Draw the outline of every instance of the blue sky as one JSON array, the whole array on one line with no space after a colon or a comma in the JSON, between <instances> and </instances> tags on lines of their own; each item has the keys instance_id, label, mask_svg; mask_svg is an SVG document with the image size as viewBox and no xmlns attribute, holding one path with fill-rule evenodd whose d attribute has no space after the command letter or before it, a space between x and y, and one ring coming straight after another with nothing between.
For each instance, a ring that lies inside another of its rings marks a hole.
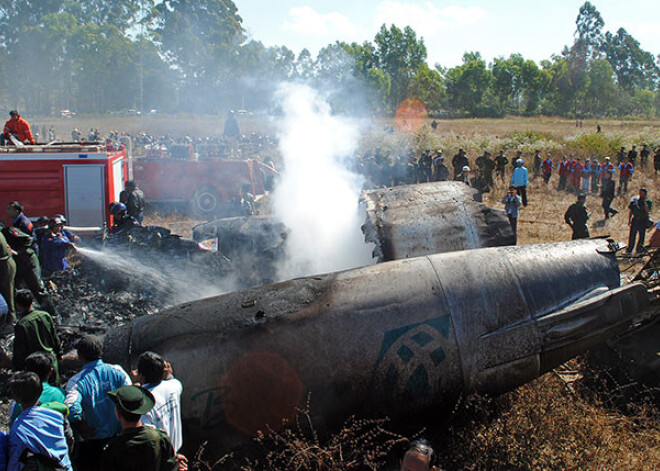
<instances>
[{"instance_id":1,"label":"blue sky","mask_svg":"<svg viewBox=\"0 0 660 471\"><path fill-rule=\"evenodd\" d=\"M306 46L315 56L319 49L336 40L362 42L366 40L371 41L382 23L393 23L401 27L409 25L424 39L427 46L429 63L452 67L460 63L464 51L479 51L489 61L494 57L516 53L537 61L548 58L572 42L578 9L585 1L561 0L471 0L465 1L389 0L234 0L250 38L262 41L266 46L285 45L297 53ZM660 0L592 0L605 21L604 30L614 32L622 26L638 40L643 48L657 56L660 52Z\"/></svg>"}]
</instances>

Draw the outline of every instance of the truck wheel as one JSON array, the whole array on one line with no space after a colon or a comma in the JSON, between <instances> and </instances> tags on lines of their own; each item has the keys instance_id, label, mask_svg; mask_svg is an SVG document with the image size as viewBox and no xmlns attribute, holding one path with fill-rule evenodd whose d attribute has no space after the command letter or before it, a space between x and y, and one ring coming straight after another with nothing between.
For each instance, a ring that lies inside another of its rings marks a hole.
<instances>
[{"instance_id":1,"label":"truck wheel","mask_svg":"<svg viewBox=\"0 0 660 471\"><path fill-rule=\"evenodd\" d=\"M206 217L215 215L220 209L222 202L221 194L211 185L205 185L195 190L191 203L192 211L197 217Z\"/></svg>"}]
</instances>

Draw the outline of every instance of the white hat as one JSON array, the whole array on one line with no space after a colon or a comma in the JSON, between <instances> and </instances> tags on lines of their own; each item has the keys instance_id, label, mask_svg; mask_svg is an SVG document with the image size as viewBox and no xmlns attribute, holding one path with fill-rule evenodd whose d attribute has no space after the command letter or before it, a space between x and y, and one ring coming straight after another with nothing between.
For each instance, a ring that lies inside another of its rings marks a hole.
<instances>
[{"instance_id":1,"label":"white hat","mask_svg":"<svg viewBox=\"0 0 660 471\"><path fill-rule=\"evenodd\" d=\"M463 172L469 172L470 170L471 169L467 166L464 166L462 169Z\"/></svg>"},{"instance_id":2,"label":"white hat","mask_svg":"<svg viewBox=\"0 0 660 471\"><path fill-rule=\"evenodd\" d=\"M523 159L517 159L516 162L518 164L522 164L524 163Z\"/></svg>"}]
</instances>

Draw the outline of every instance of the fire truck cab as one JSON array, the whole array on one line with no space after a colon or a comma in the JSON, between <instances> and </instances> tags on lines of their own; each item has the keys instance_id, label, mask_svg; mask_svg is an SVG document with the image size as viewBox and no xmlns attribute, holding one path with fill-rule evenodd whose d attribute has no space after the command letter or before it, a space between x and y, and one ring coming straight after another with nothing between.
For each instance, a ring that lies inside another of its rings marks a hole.
<instances>
[{"instance_id":1,"label":"fire truck cab","mask_svg":"<svg viewBox=\"0 0 660 471\"><path fill-rule=\"evenodd\" d=\"M105 224L110 224L109 203L119 200L119 195L128 176L128 160L123 146L114 147L104 145L71 143L54 145L33 145L18 147L9 146L0 148L0 219L4 219L4 210L11 201L21 201L28 216L35 218L44 215L51 217L57 213L65 215L68 225L76 228L78 232L95 232L101 230Z\"/></svg>"}]
</instances>

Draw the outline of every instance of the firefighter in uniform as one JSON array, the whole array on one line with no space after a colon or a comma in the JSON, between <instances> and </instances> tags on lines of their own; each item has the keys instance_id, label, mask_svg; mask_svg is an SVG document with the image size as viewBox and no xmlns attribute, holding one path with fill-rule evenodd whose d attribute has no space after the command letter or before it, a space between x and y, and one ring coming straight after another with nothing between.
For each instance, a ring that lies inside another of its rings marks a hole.
<instances>
[{"instance_id":1,"label":"firefighter in uniform","mask_svg":"<svg viewBox=\"0 0 660 471\"><path fill-rule=\"evenodd\" d=\"M145 207L144 194L138 187L137 183L131 179L125 182L125 189L120 194L119 198L121 203L126 204L128 215L133 217L140 225L142 224L144 207Z\"/></svg>"},{"instance_id":2,"label":"firefighter in uniform","mask_svg":"<svg viewBox=\"0 0 660 471\"><path fill-rule=\"evenodd\" d=\"M10 112L10 119L5 124L3 133L0 137L0 145L4 145L8 143L12 143L10 135L12 135L20 142L28 144L34 144L35 142L28 122L21 117L15 109Z\"/></svg>"},{"instance_id":3,"label":"firefighter in uniform","mask_svg":"<svg viewBox=\"0 0 660 471\"><path fill-rule=\"evenodd\" d=\"M571 227L573 232L572 236L572 240L589 238L589 231L587 226L587 222L590 216L585 206L586 195L581 193L578 197L577 201L570 206L566 212L564 218L566 223Z\"/></svg>"},{"instance_id":4,"label":"firefighter in uniform","mask_svg":"<svg viewBox=\"0 0 660 471\"><path fill-rule=\"evenodd\" d=\"M14 257L16 264L16 285L24 284L33 294L38 301L42 309L46 311L54 317L59 315L53 303L42 282L40 265L37 254L33 248L34 240L32 236L24 233L15 227L4 227L2 232L8 243L16 254Z\"/></svg>"}]
</instances>

